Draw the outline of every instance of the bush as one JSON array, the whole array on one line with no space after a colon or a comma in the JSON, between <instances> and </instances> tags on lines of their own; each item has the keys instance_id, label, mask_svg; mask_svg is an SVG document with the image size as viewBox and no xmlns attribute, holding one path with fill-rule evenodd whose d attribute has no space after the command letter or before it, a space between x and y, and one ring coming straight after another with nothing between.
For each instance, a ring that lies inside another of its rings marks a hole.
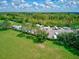
<instances>
[{"instance_id":1,"label":"bush","mask_svg":"<svg viewBox=\"0 0 79 59\"><path fill-rule=\"evenodd\" d=\"M57 42L61 43L59 44L63 43L63 45L71 47L78 49L79 49L79 33L63 33L59 35L58 36L58 41Z\"/></svg>"},{"instance_id":2,"label":"bush","mask_svg":"<svg viewBox=\"0 0 79 59\"><path fill-rule=\"evenodd\" d=\"M34 40L37 42L42 43L47 40L47 35L48 35L45 31L39 30L38 31L36 35L37 39Z\"/></svg>"},{"instance_id":3,"label":"bush","mask_svg":"<svg viewBox=\"0 0 79 59\"><path fill-rule=\"evenodd\" d=\"M1 30L5 30L10 28L11 24L8 20L3 20L5 21L1 23L0 28Z\"/></svg>"}]
</instances>

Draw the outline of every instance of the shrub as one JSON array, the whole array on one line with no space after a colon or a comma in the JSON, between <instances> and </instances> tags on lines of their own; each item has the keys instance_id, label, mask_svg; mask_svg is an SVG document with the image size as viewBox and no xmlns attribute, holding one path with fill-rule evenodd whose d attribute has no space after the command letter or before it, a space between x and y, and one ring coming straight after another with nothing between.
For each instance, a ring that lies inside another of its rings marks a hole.
<instances>
[{"instance_id":1,"label":"shrub","mask_svg":"<svg viewBox=\"0 0 79 59\"><path fill-rule=\"evenodd\" d=\"M63 45L71 47L78 49L79 49L79 33L63 33L59 35L58 36L58 42L61 44L62 41Z\"/></svg>"},{"instance_id":2,"label":"shrub","mask_svg":"<svg viewBox=\"0 0 79 59\"><path fill-rule=\"evenodd\" d=\"M11 23L7 20L3 20L5 21L1 23L0 28L2 30L9 29L11 25Z\"/></svg>"},{"instance_id":3,"label":"shrub","mask_svg":"<svg viewBox=\"0 0 79 59\"><path fill-rule=\"evenodd\" d=\"M41 43L42 43L47 39L47 35L48 35L45 31L39 30L38 31L36 35L37 39L34 41Z\"/></svg>"}]
</instances>

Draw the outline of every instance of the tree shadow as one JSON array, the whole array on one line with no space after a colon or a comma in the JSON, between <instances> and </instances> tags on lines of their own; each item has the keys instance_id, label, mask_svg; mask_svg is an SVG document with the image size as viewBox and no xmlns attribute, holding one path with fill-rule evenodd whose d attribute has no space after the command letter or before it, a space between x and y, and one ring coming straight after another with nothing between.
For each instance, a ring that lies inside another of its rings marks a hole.
<instances>
[{"instance_id":1,"label":"tree shadow","mask_svg":"<svg viewBox=\"0 0 79 59\"><path fill-rule=\"evenodd\" d=\"M25 34L24 33L21 33L17 34L17 37L21 37L19 38L25 37Z\"/></svg>"},{"instance_id":2,"label":"tree shadow","mask_svg":"<svg viewBox=\"0 0 79 59\"><path fill-rule=\"evenodd\" d=\"M29 33L26 33L22 32L16 35L18 36L15 37L20 37L21 38L26 37L24 38L33 40L34 43L43 43L45 41L41 41L37 38L39 37L36 37L36 36Z\"/></svg>"},{"instance_id":3,"label":"tree shadow","mask_svg":"<svg viewBox=\"0 0 79 59\"><path fill-rule=\"evenodd\" d=\"M68 51L75 55L79 56L79 50L68 46L64 46Z\"/></svg>"},{"instance_id":4,"label":"tree shadow","mask_svg":"<svg viewBox=\"0 0 79 59\"><path fill-rule=\"evenodd\" d=\"M67 45L62 42L61 43L57 41L54 41L53 43L60 46L64 46L64 48L73 54L79 56L79 50L75 48L71 47Z\"/></svg>"},{"instance_id":5,"label":"tree shadow","mask_svg":"<svg viewBox=\"0 0 79 59\"><path fill-rule=\"evenodd\" d=\"M36 43L44 43L45 41L46 40L42 41L42 39L40 42L40 38L39 40L37 37L33 39L33 42Z\"/></svg>"},{"instance_id":6,"label":"tree shadow","mask_svg":"<svg viewBox=\"0 0 79 59\"><path fill-rule=\"evenodd\" d=\"M7 31L9 29L0 29L0 31Z\"/></svg>"},{"instance_id":7,"label":"tree shadow","mask_svg":"<svg viewBox=\"0 0 79 59\"><path fill-rule=\"evenodd\" d=\"M18 34L17 33L17 37L21 37L19 38L25 37L27 39L34 39L35 36L31 34L23 32L22 32Z\"/></svg>"},{"instance_id":8,"label":"tree shadow","mask_svg":"<svg viewBox=\"0 0 79 59\"><path fill-rule=\"evenodd\" d=\"M17 33L17 37L21 37L20 38L24 37L28 39L32 39L34 36L29 34L29 33L22 32L18 34Z\"/></svg>"}]
</instances>

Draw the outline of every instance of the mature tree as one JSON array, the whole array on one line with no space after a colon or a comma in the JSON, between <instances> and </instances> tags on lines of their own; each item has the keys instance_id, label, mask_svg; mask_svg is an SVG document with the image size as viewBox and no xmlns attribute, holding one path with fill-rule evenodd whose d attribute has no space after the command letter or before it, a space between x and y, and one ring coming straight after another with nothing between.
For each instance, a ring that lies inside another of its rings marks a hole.
<instances>
[{"instance_id":1,"label":"mature tree","mask_svg":"<svg viewBox=\"0 0 79 59\"><path fill-rule=\"evenodd\" d=\"M0 28L1 29L9 29L11 27L11 23L6 19L7 20L3 20L5 21L1 23Z\"/></svg>"},{"instance_id":2,"label":"mature tree","mask_svg":"<svg viewBox=\"0 0 79 59\"><path fill-rule=\"evenodd\" d=\"M48 33L46 33L46 32L42 30L38 30L36 36L37 37L36 42L42 43L43 42L47 40L47 37Z\"/></svg>"},{"instance_id":3,"label":"mature tree","mask_svg":"<svg viewBox=\"0 0 79 59\"><path fill-rule=\"evenodd\" d=\"M78 49L79 49L79 33L78 32L76 33L65 33L58 35L58 43L63 43L63 45L72 47Z\"/></svg>"}]
</instances>

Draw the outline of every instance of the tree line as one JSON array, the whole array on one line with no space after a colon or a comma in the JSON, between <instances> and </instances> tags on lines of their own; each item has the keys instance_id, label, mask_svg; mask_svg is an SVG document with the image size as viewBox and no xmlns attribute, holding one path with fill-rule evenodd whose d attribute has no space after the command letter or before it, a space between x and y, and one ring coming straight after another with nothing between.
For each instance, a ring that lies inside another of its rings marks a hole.
<instances>
[{"instance_id":1,"label":"tree line","mask_svg":"<svg viewBox=\"0 0 79 59\"><path fill-rule=\"evenodd\" d=\"M0 13L0 20L4 20L7 19L11 21L16 21L14 22L22 23L24 20L27 24L27 22L30 23L37 24L41 24L47 26L62 26L60 27L66 26L75 28L79 27L78 24L79 26L79 14L71 13Z\"/></svg>"}]
</instances>

